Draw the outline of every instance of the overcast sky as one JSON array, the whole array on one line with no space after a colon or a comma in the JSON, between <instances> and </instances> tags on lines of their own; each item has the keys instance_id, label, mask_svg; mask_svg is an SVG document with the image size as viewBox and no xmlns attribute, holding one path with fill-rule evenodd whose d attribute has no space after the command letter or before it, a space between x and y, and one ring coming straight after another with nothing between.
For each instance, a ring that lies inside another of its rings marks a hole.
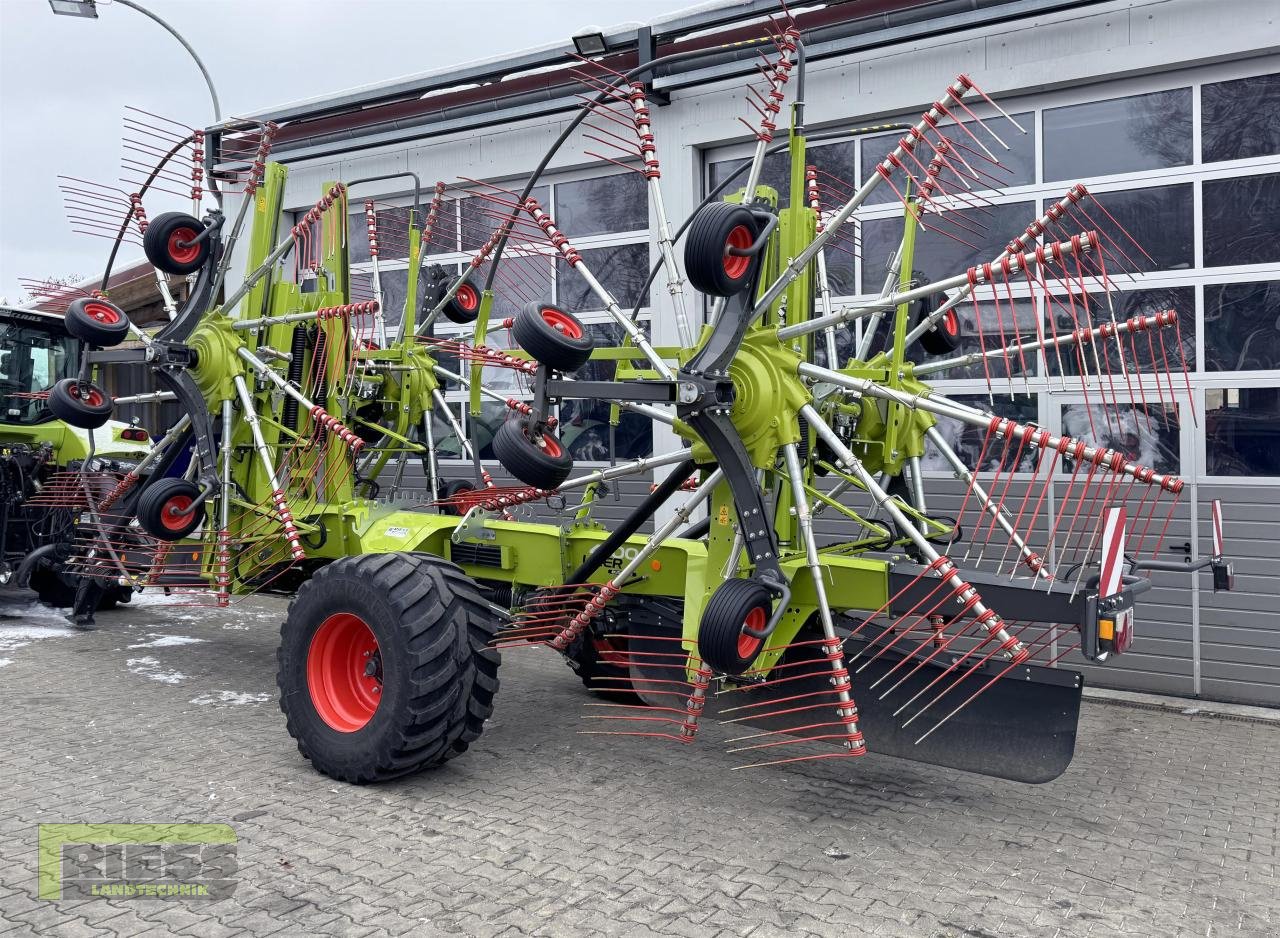
<instances>
[{"instance_id":1,"label":"overcast sky","mask_svg":"<svg viewBox=\"0 0 1280 938\"><path fill-rule=\"evenodd\" d=\"M101 274L110 242L71 232L54 178L60 174L113 183L120 175L122 115L127 104L203 127L212 120L211 104L197 68L174 38L137 11L101 0L99 20L54 16L46 0L0 0L0 296L16 303L23 292L17 278ZM225 115L250 113L269 106L560 40L590 24L605 26L636 20L645 21L692 5L693 0L241 0L141 0L187 38L210 69Z\"/></svg>"}]
</instances>

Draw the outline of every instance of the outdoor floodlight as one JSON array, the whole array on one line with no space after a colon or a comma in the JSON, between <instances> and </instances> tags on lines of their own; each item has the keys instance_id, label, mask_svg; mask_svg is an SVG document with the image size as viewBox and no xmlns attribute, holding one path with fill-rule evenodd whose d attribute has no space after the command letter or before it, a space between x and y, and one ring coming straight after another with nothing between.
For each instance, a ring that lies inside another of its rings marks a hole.
<instances>
[{"instance_id":1,"label":"outdoor floodlight","mask_svg":"<svg viewBox=\"0 0 1280 938\"><path fill-rule=\"evenodd\" d=\"M98 18L95 0L49 0L50 6L54 14L86 18Z\"/></svg>"},{"instance_id":2,"label":"outdoor floodlight","mask_svg":"<svg viewBox=\"0 0 1280 938\"><path fill-rule=\"evenodd\" d=\"M608 50L603 32L593 27L587 27L588 30L573 36L572 40L578 55L585 57L600 55Z\"/></svg>"}]
</instances>

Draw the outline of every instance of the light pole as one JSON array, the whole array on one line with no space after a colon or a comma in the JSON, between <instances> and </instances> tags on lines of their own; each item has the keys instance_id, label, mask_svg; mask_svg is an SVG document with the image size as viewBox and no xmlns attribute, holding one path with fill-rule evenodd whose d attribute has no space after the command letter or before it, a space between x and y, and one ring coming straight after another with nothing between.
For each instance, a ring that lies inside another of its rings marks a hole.
<instances>
[{"instance_id":1,"label":"light pole","mask_svg":"<svg viewBox=\"0 0 1280 938\"><path fill-rule=\"evenodd\" d=\"M113 0L114 3L134 9L157 23L181 43L199 68L207 85L212 101L215 122L221 122L221 116L219 100L209 72L196 52L183 36L173 27L163 19L132 0ZM97 0L48 0L53 14L98 19Z\"/></svg>"}]
</instances>

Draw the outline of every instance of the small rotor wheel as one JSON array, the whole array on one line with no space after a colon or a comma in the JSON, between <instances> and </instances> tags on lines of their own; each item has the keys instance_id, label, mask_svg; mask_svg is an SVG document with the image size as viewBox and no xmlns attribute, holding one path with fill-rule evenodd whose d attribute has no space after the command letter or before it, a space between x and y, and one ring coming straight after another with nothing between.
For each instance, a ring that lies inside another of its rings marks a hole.
<instances>
[{"instance_id":1,"label":"small rotor wheel","mask_svg":"<svg viewBox=\"0 0 1280 938\"><path fill-rule=\"evenodd\" d=\"M176 541L188 536L203 523L205 512L202 504L196 504L201 489L192 482L178 478L163 478L153 482L144 489L138 500L136 513L139 524L150 535L164 541Z\"/></svg>"},{"instance_id":2,"label":"small rotor wheel","mask_svg":"<svg viewBox=\"0 0 1280 938\"><path fill-rule=\"evenodd\" d=\"M748 254L735 253L751 247L756 241L760 227L757 217L744 206L723 202L714 202L703 207L693 218L686 241L684 258L686 271L691 285L698 291L708 295L726 297L739 293L753 282L759 265L760 253Z\"/></svg>"},{"instance_id":3,"label":"small rotor wheel","mask_svg":"<svg viewBox=\"0 0 1280 938\"><path fill-rule=\"evenodd\" d=\"M463 516L467 511L460 505L451 500L464 493L476 491L476 486L470 481L463 479L456 479L441 484L440 498L447 503L440 506L442 513L449 515Z\"/></svg>"},{"instance_id":4,"label":"small rotor wheel","mask_svg":"<svg viewBox=\"0 0 1280 938\"><path fill-rule=\"evenodd\" d=\"M444 316L451 321L458 324L468 324L473 322L478 318L481 300L480 291L469 282L464 282L442 309Z\"/></svg>"},{"instance_id":5,"label":"small rotor wheel","mask_svg":"<svg viewBox=\"0 0 1280 938\"><path fill-rule=\"evenodd\" d=\"M127 338L129 331L129 321L125 312L117 306L103 299L95 297L82 297L71 302L66 311L64 319L67 330L74 337L95 346L106 348L118 345Z\"/></svg>"},{"instance_id":6,"label":"small rotor wheel","mask_svg":"<svg viewBox=\"0 0 1280 938\"><path fill-rule=\"evenodd\" d=\"M182 212L168 212L159 215L149 223L143 237L143 249L148 260L154 267L168 274L183 275L197 271L204 265L211 253L210 239L195 240L204 232L205 226L199 219Z\"/></svg>"},{"instance_id":7,"label":"small rotor wheel","mask_svg":"<svg viewBox=\"0 0 1280 938\"><path fill-rule=\"evenodd\" d=\"M552 304L532 300L516 315L511 327L511 333L517 344L539 362L557 371L568 373L576 372L589 360L595 344L585 327L575 316Z\"/></svg>"},{"instance_id":8,"label":"small rotor wheel","mask_svg":"<svg viewBox=\"0 0 1280 938\"><path fill-rule=\"evenodd\" d=\"M731 675L743 674L757 657L764 644L764 639L748 634L746 630L762 631L766 626L772 615L772 592L759 581L746 579L730 579L721 584L712 595L702 614L698 636L698 652L703 661L715 671Z\"/></svg>"},{"instance_id":9,"label":"small rotor wheel","mask_svg":"<svg viewBox=\"0 0 1280 938\"><path fill-rule=\"evenodd\" d=\"M492 446L495 455L505 469L526 485L548 490L555 490L568 476L573 464L572 458L556 436L544 428L538 433L529 419L513 419L505 422L494 435Z\"/></svg>"},{"instance_id":10,"label":"small rotor wheel","mask_svg":"<svg viewBox=\"0 0 1280 938\"><path fill-rule=\"evenodd\" d=\"M78 428L92 430L104 426L110 418L114 405L110 396L101 388L90 382L82 382L74 378L67 378L56 383L49 392L48 406L55 418Z\"/></svg>"},{"instance_id":11,"label":"small rotor wheel","mask_svg":"<svg viewBox=\"0 0 1280 938\"><path fill-rule=\"evenodd\" d=\"M946 355L955 352L960 346L962 333L960 319L954 308L947 310L942 317L920 336L919 341L921 348L929 355ZM913 322L917 325L939 308L947 299L945 294L938 295L917 300Z\"/></svg>"}]
</instances>

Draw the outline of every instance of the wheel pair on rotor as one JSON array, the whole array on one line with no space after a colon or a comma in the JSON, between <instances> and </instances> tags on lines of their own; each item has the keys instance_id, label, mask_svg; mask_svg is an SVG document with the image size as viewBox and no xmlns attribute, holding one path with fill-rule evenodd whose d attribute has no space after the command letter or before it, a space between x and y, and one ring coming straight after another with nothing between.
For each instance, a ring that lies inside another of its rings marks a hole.
<instances>
[{"instance_id":1,"label":"wheel pair on rotor","mask_svg":"<svg viewBox=\"0 0 1280 938\"><path fill-rule=\"evenodd\" d=\"M586 364L596 345L583 323L572 314L553 304L534 301L527 304L512 321L511 334L517 344L543 366L561 373L575 373ZM528 417L518 417L505 422L495 435L492 444L495 455L504 468L522 482L541 489L554 490L567 478L573 466L573 459L559 438L544 425Z\"/></svg>"}]
</instances>

